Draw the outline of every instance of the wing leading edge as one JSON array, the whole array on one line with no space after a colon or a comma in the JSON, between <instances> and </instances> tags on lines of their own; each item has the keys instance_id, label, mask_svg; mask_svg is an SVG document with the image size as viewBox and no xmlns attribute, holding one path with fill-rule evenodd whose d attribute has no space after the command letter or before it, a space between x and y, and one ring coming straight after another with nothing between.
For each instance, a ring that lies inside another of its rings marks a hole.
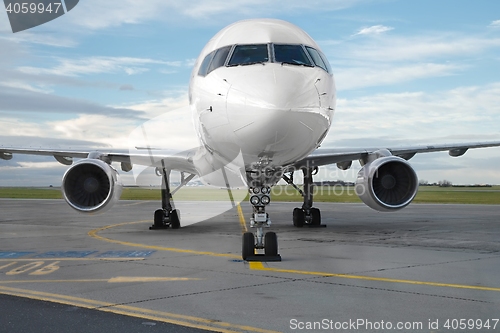
<instances>
[{"instance_id":1,"label":"wing leading edge","mask_svg":"<svg viewBox=\"0 0 500 333\"><path fill-rule=\"evenodd\" d=\"M69 165L73 164L73 158L88 158L99 159L110 163L115 162L121 163L122 171L130 171L133 164L156 167L162 166L162 161L171 170L193 173L197 173L193 163L192 156L197 152L198 148L180 152L176 152L163 150L149 150L145 153L108 152L94 151L61 150L49 149L36 149L20 148L0 147L0 159L7 160L11 160L14 154L34 155L45 156L52 156L59 162L65 165Z\"/></svg>"},{"instance_id":2,"label":"wing leading edge","mask_svg":"<svg viewBox=\"0 0 500 333\"><path fill-rule=\"evenodd\" d=\"M318 149L305 158L293 164L291 167L297 169L307 167L314 167L337 163L344 163L353 161L366 159L370 154L374 154L382 149L389 151L392 155L401 157L407 160L411 159L416 153L426 153L433 152L448 151L450 156L454 157L458 157L463 155L470 149L493 147L500 146L500 141L493 142L471 143L449 144L437 145L415 146L392 148L338 149Z\"/></svg>"}]
</instances>

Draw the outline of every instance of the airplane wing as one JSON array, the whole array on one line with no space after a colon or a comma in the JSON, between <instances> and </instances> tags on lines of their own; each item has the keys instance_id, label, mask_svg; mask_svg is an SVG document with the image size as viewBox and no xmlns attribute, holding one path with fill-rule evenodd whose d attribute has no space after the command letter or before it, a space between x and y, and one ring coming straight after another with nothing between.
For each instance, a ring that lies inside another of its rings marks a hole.
<instances>
[{"instance_id":1,"label":"airplane wing","mask_svg":"<svg viewBox=\"0 0 500 333\"><path fill-rule=\"evenodd\" d=\"M450 156L455 157L459 157L466 153L468 149L483 148L500 146L500 141L493 142L471 143L452 144L417 146L390 148L380 148L350 149L318 149L305 158L293 164L291 167L297 169L305 167L314 167L337 163L348 163L354 160L357 160L365 158L369 155L381 149L387 149L392 155L401 157L407 160L411 159L416 153L424 153L444 151L448 151Z\"/></svg>"},{"instance_id":2,"label":"airplane wing","mask_svg":"<svg viewBox=\"0 0 500 333\"><path fill-rule=\"evenodd\" d=\"M16 154L52 156L59 162L65 165L69 165L73 164L73 158L96 158L111 162L118 162L122 164L122 170L129 172L133 164L148 166L161 166L163 161L168 169L175 170L197 174L196 170L193 164L192 158L198 148L180 152L164 150L148 150L143 153L113 152L89 151L66 150L44 149L30 149L20 148L0 147L0 159L9 160Z\"/></svg>"},{"instance_id":3,"label":"airplane wing","mask_svg":"<svg viewBox=\"0 0 500 333\"><path fill-rule=\"evenodd\" d=\"M112 207L121 196L122 187L117 170L109 165L113 162L121 163L121 169L126 172L132 171L134 165L139 166L156 167L165 170L157 174L162 176L162 208L155 211L155 226L159 228L165 228L166 226L179 227L179 217L171 202L172 195L176 190L185 185L198 175L204 183L223 188L242 187L242 175L239 168L242 164L240 160L241 154L228 164L212 163L212 156L203 146L183 151L142 148L132 151L87 151L0 147L0 160L11 160L15 154L52 156L60 163L70 166L64 174L61 187L64 198L71 207L79 212L86 213L93 213L102 212ZM174 190L170 190L169 175L171 170L181 171L181 184ZM235 197L228 193L228 198L233 203ZM73 158L81 159L73 164ZM144 169L140 167L136 169L139 173Z\"/></svg>"}]
</instances>

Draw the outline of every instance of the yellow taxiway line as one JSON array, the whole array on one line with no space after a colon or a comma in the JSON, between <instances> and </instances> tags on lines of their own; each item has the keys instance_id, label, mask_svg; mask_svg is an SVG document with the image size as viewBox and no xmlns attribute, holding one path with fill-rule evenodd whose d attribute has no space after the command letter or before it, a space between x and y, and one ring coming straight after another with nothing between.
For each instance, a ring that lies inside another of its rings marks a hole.
<instances>
[{"instance_id":1,"label":"yellow taxiway line","mask_svg":"<svg viewBox=\"0 0 500 333\"><path fill-rule=\"evenodd\" d=\"M149 219L144 221L140 221L121 223L107 226L91 230L87 233L91 237L102 241L134 247L139 247L145 249L152 249L162 251L166 251L198 255L203 255L217 257L221 257L234 258L241 259L241 257L233 254L228 254L211 252L207 251L200 251L168 247L149 245L144 244L122 241L116 240L98 235L99 232L109 229L121 226L142 223L149 222Z\"/></svg>"},{"instance_id":2,"label":"yellow taxiway line","mask_svg":"<svg viewBox=\"0 0 500 333\"><path fill-rule=\"evenodd\" d=\"M248 228L247 228L245 219L242 211L241 206L240 204L237 204L237 210L240 224L242 231L242 233L248 232Z\"/></svg>"},{"instance_id":3,"label":"yellow taxiway line","mask_svg":"<svg viewBox=\"0 0 500 333\"><path fill-rule=\"evenodd\" d=\"M95 310L134 317L173 324L188 327L218 332L229 333L251 332L264 333L276 333L278 332L242 325L234 324L213 320L191 316L177 314L124 305L119 305L111 303L64 295L0 286L0 293L2 294L62 304Z\"/></svg>"},{"instance_id":4,"label":"yellow taxiway line","mask_svg":"<svg viewBox=\"0 0 500 333\"><path fill-rule=\"evenodd\" d=\"M422 285L438 287L442 287L477 290L492 291L500 292L500 288L496 287L476 286L469 285L453 284L412 280L398 279L378 277L365 276L323 272L307 271L284 269L279 269L266 267L260 262L249 262L250 269L262 271L268 271L280 273L310 275L328 277L336 277L341 278L363 280L407 284Z\"/></svg>"}]
</instances>

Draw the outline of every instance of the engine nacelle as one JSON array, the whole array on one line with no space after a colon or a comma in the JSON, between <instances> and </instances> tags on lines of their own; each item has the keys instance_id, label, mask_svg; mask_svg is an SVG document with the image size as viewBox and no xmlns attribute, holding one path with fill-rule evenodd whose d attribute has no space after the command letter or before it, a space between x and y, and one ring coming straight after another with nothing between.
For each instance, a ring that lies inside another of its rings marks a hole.
<instances>
[{"instance_id":1,"label":"engine nacelle","mask_svg":"<svg viewBox=\"0 0 500 333\"><path fill-rule=\"evenodd\" d=\"M397 156L389 156L380 158L368 163L359 171L355 187L356 193L365 204L374 209L380 211L394 211L406 207L416 196L418 189L418 179L416 173L407 161Z\"/></svg>"},{"instance_id":2,"label":"engine nacelle","mask_svg":"<svg viewBox=\"0 0 500 333\"><path fill-rule=\"evenodd\" d=\"M101 212L112 207L121 196L122 186L117 171L110 165L98 159L84 159L76 163L66 171L62 181L62 192L65 199L70 206L79 212L86 213L92 213Z\"/></svg>"}]
</instances>

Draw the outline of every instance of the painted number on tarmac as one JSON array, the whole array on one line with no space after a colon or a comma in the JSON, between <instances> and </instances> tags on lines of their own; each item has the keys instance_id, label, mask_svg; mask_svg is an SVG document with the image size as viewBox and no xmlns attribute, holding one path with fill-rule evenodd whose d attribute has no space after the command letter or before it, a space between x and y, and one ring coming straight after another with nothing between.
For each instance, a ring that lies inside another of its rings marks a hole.
<instances>
[{"instance_id":1,"label":"painted number on tarmac","mask_svg":"<svg viewBox=\"0 0 500 333\"><path fill-rule=\"evenodd\" d=\"M57 261L46 264L46 261L36 261L25 264L18 264L18 262L12 262L2 266L0 266L0 270L4 270L9 269L5 274L10 276L15 275L26 274L38 276L43 275L47 275L52 273L56 271L61 267L57 265L61 262Z\"/></svg>"}]
</instances>

